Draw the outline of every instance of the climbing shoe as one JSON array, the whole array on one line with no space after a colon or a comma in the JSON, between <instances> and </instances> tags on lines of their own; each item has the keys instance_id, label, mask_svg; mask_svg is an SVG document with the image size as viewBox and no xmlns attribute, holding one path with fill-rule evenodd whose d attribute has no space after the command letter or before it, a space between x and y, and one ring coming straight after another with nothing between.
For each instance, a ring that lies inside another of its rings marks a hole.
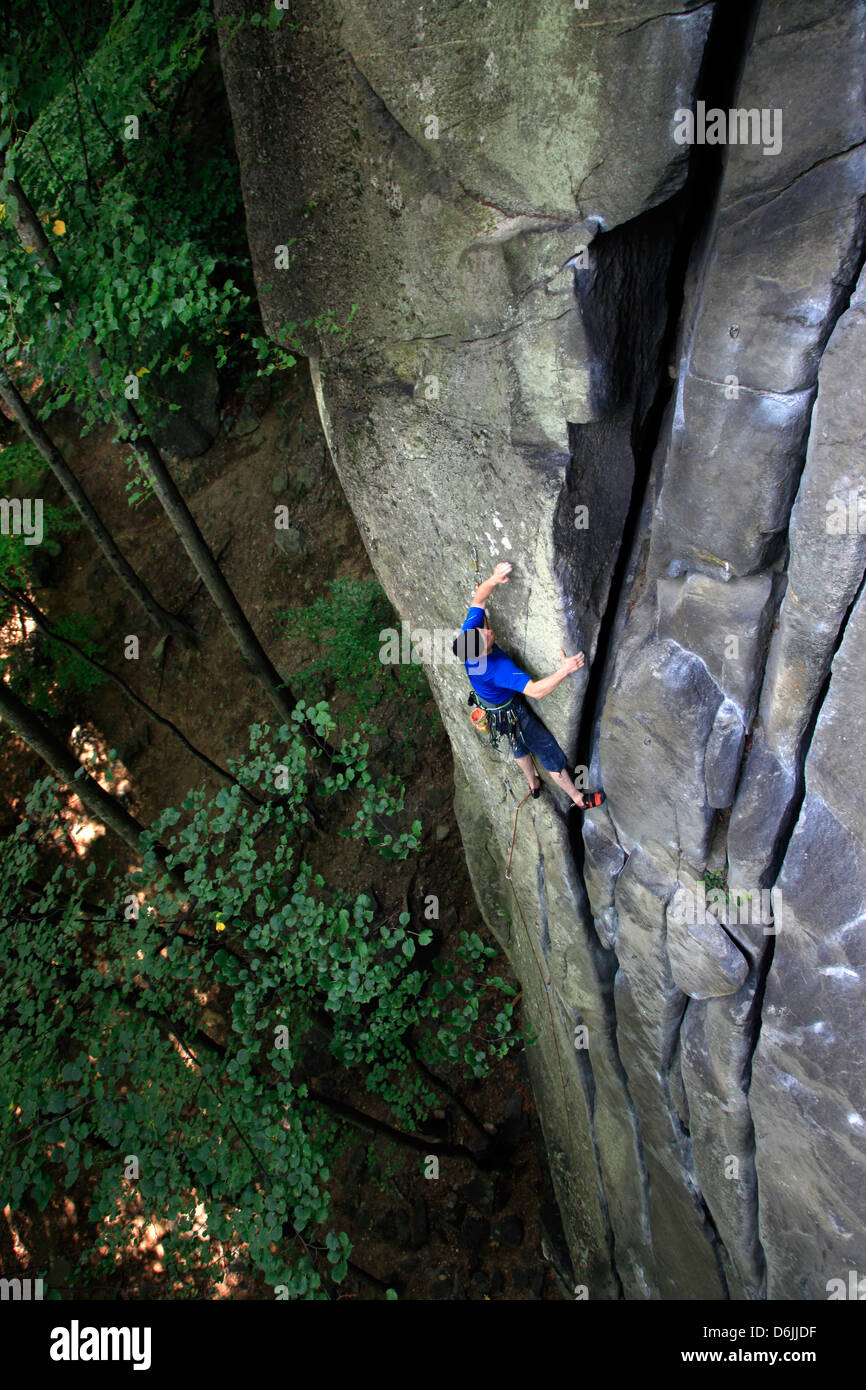
<instances>
[{"instance_id":1,"label":"climbing shoe","mask_svg":"<svg viewBox=\"0 0 866 1390\"><path fill-rule=\"evenodd\" d=\"M543 785L539 785L538 787L531 791L532 799L537 799L542 793L543 789Z\"/></svg>"},{"instance_id":2,"label":"climbing shoe","mask_svg":"<svg viewBox=\"0 0 866 1390\"><path fill-rule=\"evenodd\" d=\"M599 790L594 792L581 792L584 799L584 806L577 808L585 810L596 808L602 805L606 799L604 792Z\"/></svg>"}]
</instances>

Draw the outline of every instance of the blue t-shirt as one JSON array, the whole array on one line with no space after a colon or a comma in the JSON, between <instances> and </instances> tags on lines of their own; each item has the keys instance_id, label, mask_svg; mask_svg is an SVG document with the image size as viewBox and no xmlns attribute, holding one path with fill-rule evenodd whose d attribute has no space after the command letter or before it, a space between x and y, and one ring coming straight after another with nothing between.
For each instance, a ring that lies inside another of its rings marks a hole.
<instances>
[{"instance_id":1,"label":"blue t-shirt","mask_svg":"<svg viewBox=\"0 0 866 1390\"><path fill-rule=\"evenodd\" d=\"M531 678L494 644L491 650L478 661L471 660L464 663L470 683L480 698L489 704L504 704L515 692L522 693ZM479 607L471 606L462 627L463 631L484 626L485 610Z\"/></svg>"}]
</instances>

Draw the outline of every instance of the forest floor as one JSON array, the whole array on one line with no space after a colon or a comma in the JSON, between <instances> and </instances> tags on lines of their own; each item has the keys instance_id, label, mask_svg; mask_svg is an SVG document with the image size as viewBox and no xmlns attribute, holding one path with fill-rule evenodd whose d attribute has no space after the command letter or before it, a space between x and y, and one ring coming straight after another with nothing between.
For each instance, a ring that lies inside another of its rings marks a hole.
<instances>
[{"instance_id":1,"label":"forest floor","mask_svg":"<svg viewBox=\"0 0 866 1390\"><path fill-rule=\"evenodd\" d=\"M441 1160L438 1178L426 1178L420 1157L378 1140L350 1143L330 1182L335 1218L354 1242L353 1263L339 1297L379 1298L390 1285L405 1299L561 1299L568 1295L543 1247L567 1276L567 1260L522 1052L515 1052L482 1082L447 1077L463 1104L496 1136L497 1160L486 1172L451 1157ZM208 452L175 465L172 473L274 664L287 677L322 654L309 640L286 631L280 613L325 594L328 579L375 577L326 449L302 364L222 406L219 435ZM81 610L95 614L107 664L220 765L247 751L249 724L273 720L274 711L239 659L231 638L155 500L130 509L122 483L128 475L125 452L103 429L80 440L74 417L57 416L49 428L126 555L165 607L189 619L200 637L197 651L172 641L160 646L83 529L68 536L34 598L50 619ZM371 892L385 916L407 910L420 917L425 895L437 895L444 955L452 954L463 929L494 945L475 903L453 810L452 754L432 697L410 703L394 693L371 712L381 731L372 753L406 783L406 820L422 820L422 849L406 861L386 861L355 840L327 841L328 882L336 889ZM84 1242L94 1239L86 1221L87 1189L83 1180L71 1192L59 1192L43 1212L7 1213L0 1225L0 1267L4 1275L47 1272L47 1285L66 1298L274 1297L240 1259L226 1254L221 1268L203 1271L182 1289L171 1284L160 1263L160 1231L141 1217L141 1242L127 1251L110 1286L69 1287ZM94 755L103 781L143 823L182 800L191 786L220 784L162 728L147 721L113 685L107 683L82 697L73 742ZM73 808L64 830L66 850L105 869L111 857L126 862L127 848ZM8 737L0 747L4 821L45 765ZM453 1143L478 1143L478 1130L447 1097L435 1115L436 1134ZM275 544L274 507L287 504L293 529L289 554ZM359 1087L339 1094L383 1120L389 1116ZM352 701L346 690L321 689L338 717ZM125 659L129 636L139 636L139 659ZM501 952L494 969L514 983Z\"/></svg>"}]
</instances>

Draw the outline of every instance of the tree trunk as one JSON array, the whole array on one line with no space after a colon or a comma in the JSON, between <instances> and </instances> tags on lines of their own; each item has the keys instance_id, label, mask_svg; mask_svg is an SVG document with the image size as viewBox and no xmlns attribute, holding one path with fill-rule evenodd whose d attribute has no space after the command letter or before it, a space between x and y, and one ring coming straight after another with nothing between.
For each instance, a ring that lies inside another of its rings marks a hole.
<instances>
[{"instance_id":1,"label":"tree trunk","mask_svg":"<svg viewBox=\"0 0 866 1390\"><path fill-rule=\"evenodd\" d=\"M23 399L5 369L0 364L0 395L27 436L43 457L76 508L114 572L145 610L153 623L160 631L189 641L195 636L187 624L162 608L123 556L105 525L63 457Z\"/></svg>"},{"instance_id":2,"label":"tree trunk","mask_svg":"<svg viewBox=\"0 0 866 1390\"><path fill-rule=\"evenodd\" d=\"M127 402L122 406L114 405L115 413L136 436L129 442L139 455L149 481L196 570L230 630L249 670L257 678L284 722L289 722L295 701L290 691L282 688L281 678L265 652L216 561L154 443L142 430L141 422L135 409ZM62 280L60 263L18 181L10 178L5 186L18 205L14 218L21 245L32 246L42 261ZM92 340L87 347L89 366L101 399L109 401L102 375L102 357Z\"/></svg>"},{"instance_id":3,"label":"tree trunk","mask_svg":"<svg viewBox=\"0 0 866 1390\"><path fill-rule=\"evenodd\" d=\"M71 752L14 694L4 680L0 677L0 718L44 760L60 780L77 795L87 810L124 840L137 854L141 855L140 838L146 828L124 809L114 796L107 792L89 775ZM162 869L166 868L166 850L156 845L155 852ZM178 887L184 888L182 878L171 875Z\"/></svg>"},{"instance_id":4,"label":"tree trunk","mask_svg":"<svg viewBox=\"0 0 866 1390\"><path fill-rule=\"evenodd\" d=\"M260 683L284 722L290 723L295 700L267 655L228 582L225 578L155 445L148 435L140 432L133 442L151 486L196 570L230 631L247 667ZM140 431L142 427L136 411L128 404L118 413L131 430Z\"/></svg>"}]
</instances>

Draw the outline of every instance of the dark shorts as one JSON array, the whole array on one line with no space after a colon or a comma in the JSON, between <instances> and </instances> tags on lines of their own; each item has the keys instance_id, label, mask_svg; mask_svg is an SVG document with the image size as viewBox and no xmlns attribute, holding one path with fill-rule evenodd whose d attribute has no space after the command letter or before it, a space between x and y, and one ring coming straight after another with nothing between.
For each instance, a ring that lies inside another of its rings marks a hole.
<instances>
[{"instance_id":1,"label":"dark shorts","mask_svg":"<svg viewBox=\"0 0 866 1390\"><path fill-rule=\"evenodd\" d=\"M514 700L514 710L518 726L510 741L516 759L530 752L536 755L544 769L551 772L560 772L566 767L566 758L554 737L529 709L519 694Z\"/></svg>"}]
</instances>

